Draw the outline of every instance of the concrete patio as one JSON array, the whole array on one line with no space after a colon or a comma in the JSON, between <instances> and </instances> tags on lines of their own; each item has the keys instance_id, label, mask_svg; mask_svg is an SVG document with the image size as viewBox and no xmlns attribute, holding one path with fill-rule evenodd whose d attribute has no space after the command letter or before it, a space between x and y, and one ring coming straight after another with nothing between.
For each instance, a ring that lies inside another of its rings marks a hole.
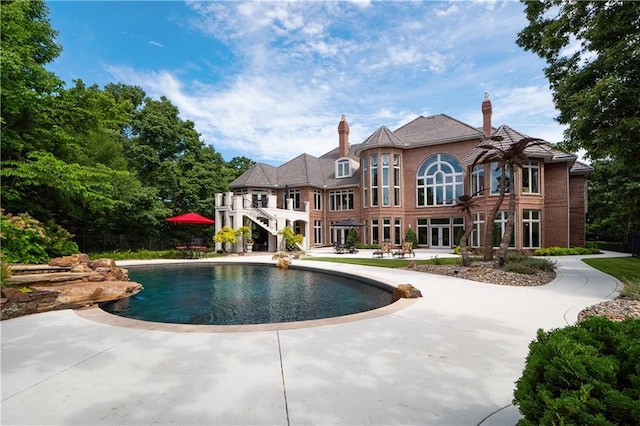
<instances>
[{"instance_id":1,"label":"concrete patio","mask_svg":"<svg viewBox=\"0 0 640 426\"><path fill-rule=\"evenodd\" d=\"M1 323L2 341L2 424L109 425L159 424L200 425L374 425L403 424L440 425L514 425L521 415L511 404L515 381L521 376L529 345L539 328L552 329L574 323L582 308L616 297L621 285L617 280L585 265L579 257L556 258L558 277L550 284L538 287L507 287L412 271L300 260L294 260L294 264L368 276L392 284L410 283L420 289L424 297L391 312L354 321L316 324L308 327L246 332L212 332L192 326L184 332L116 326L93 320L91 310L80 315L73 311L59 311L6 320ZM251 255L250 261L273 263L270 255ZM417 258L449 255L419 249ZM311 256L332 255L330 249L312 250ZM372 257L367 250L338 256ZM223 261L247 261L248 257L229 257ZM145 262L118 262L121 267ZM598 256L622 256L616 252ZM194 260L189 262L209 262L217 260Z\"/></svg>"}]
</instances>

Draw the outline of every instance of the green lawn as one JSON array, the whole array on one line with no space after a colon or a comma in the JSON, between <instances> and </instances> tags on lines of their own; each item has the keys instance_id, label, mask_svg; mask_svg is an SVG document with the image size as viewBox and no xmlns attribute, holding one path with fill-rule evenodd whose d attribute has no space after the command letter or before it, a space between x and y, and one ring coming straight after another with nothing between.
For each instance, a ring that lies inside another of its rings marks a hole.
<instances>
[{"instance_id":1,"label":"green lawn","mask_svg":"<svg viewBox=\"0 0 640 426\"><path fill-rule=\"evenodd\" d=\"M320 261L325 261L338 263L353 264L369 266L374 266L392 268L398 268L405 267L414 260L411 258L407 259L379 258L365 258L319 257L304 257L303 260ZM452 265L457 264L461 261L457 258L440 258L436 260L415 260L416 264L433 264Z\"/></svg>"},{"instance_id":2,"label":"green lawn","mask_svg":"<svg viewBox=\"0 0 640 426\"><path fill-rule=\"evenodd\" d=\"M583 262L603 272L613 276L622 281L631 280L640 280L640 259L631 257L621 257L619 258L597 258L583 259Z\"/></svg>"},{"instance_id":3,"label":"green lawn","mask_svg":"<svg viewBox=\"0 0 640 426\"><path fill-rule=\"evenodd\" d=\"M599 258L583 259L583 262L603 272L615 277L624 283L624 288L621 294L626 297L640 301L640 259L631 257L622 257L620 258Z\"/></svg>"}]
</instances>

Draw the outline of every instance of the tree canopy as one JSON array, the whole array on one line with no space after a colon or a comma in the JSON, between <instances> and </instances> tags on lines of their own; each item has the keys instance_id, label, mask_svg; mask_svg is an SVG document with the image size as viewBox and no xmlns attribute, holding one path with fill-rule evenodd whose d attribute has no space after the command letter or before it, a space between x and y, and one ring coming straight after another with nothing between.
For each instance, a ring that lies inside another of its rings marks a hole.
<instances>
[{"instance_id":1,"label":"tree canopy","mask_svg":"<svg viewBox=\"0 0 640 426\"><path fill-rule=\"evenodd\" d=\"M553 91L555 105L559 112L558 122L568 125L562 146L572 151L585 151L585 157L595 162L597 172L592 175L591 180L613 175L620 185L607 197L609 207L617 206L606 213L598 208L601 214L613 214L617 209L626 208L621 216L635 218L634 228L640 226L640 184L640 115L640 20L640 2L614 1L565 1L561 0L523 1L529 25L520 32L517 39L518 45L537 54L547 62L545 74ZM594 184L593 188L607 188L607 181ZM601 216L596 220L602 222L605 218ZM624 227L631 225L625 220ZM631 206L628 200L635 200Z\"/></svg>"},{"instance_id":2,"label":"tree canopy","mask_svg":"<svg viewBox=\"0 0 640 426\"><path fill-rule=\"evenodd\" d=\"M27 213L41 221L54 221L74 233L124 233L155 234L171 232L163 220L170 215L194 211L210 216L214 209L214 193L226 191L230 182L254 163L249 158L237 157L228 162L211 146L202 141L193 122L180 118L180 111L168 98L151 99L140 87L111 82L103 88L76 79L72 87L66 88L63 82L44 67L59 55L62 48L55 40L57 33L50 25L46 4L42 1L16 0L2 3L1 57L2 61L2 164L2 208L11 214Z\"/></svg>"}]
</instances>

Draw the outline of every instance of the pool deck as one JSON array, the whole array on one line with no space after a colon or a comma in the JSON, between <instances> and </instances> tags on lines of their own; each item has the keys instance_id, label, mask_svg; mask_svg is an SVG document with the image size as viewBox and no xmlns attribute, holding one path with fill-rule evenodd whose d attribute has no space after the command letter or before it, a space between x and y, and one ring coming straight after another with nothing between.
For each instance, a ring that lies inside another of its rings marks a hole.
<instances>
[{"instance_id":1,"label":"pool deck","mask_svg":"<svg viewBox=\"0 0 640 426\"><path fill-rule=\"evenodd\" d=\"M248 332L244 330L205 330L194 327L175 332L141 325L131 327L105 323L99 310L51 312L1 321L1 424L102 425L164 424L189 425L378 425L401 424L438 425L514 425L521 416L512 404L514 383L521 375L529 345L539 328L552 329L575 323L582 308L616 297L622 286L617 280L584 264L580 259L593 256L556 257L558 277L551 283L541 287L509 287L411 271L299 260L293 263L363 275L393 284L410 283L422 291L423 298L397 306L378 315L315 323L313 327L276 327ZM371 257L371 251L362 250L357 254L334 255L330 249L311 250L311 256ZM226 261L274 262L269 254L222 258ZM448 256L447 252L417 250L417 259ZM117 262L124 267L146 262ZM596 256L625 256L616 252ZM216 260L190 260L186 262L207 262Z\"/></svg>"}]
</instances>

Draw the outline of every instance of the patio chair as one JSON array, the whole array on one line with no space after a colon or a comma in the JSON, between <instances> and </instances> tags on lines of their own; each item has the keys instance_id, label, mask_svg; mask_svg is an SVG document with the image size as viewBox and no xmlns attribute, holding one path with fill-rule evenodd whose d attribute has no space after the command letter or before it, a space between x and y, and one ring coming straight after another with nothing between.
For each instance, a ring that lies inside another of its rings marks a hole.
<instances>
[{"instance_id":1,"label":"patio chair","mask_svg":"<svg viewBox=\"0 0 640 426\"><path fill-rule=\"evenodd\" d=\"M391 253L391 243L389 242L385 242L381 243L380 248L376 250L372 253L372 257L377 257L381 258L385 255L387 255L387 258Z\"/></svg>"},{"instance_id":2,"label":"patio chair","mask_svg":"<svg viewBox=\"0 0 640 426\"><path fill-rule=\"evenodd\" d=\"M404 242L401 248L393 253L393 257L399 257L403 258L410 255L414 257L415 259L415 253L413 249L413 243L411 242Z\"/></svg>"}]
</instances>

